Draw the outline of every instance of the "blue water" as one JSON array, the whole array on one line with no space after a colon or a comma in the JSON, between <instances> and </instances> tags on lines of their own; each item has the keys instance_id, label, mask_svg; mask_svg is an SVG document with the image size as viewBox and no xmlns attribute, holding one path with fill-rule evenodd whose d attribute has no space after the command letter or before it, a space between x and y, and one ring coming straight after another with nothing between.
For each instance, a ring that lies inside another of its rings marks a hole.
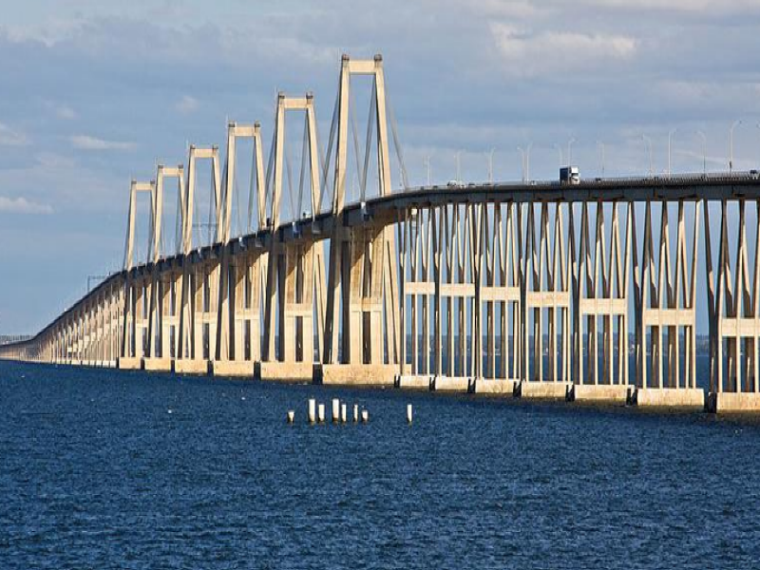
<instances>
[{"instance_id":1,"label":"blue water","mask_svg":"<svg viewBox=\"0 0 760 570\"><path fill-rule=\"evenodd\" d=\"M760 564L760 424L749 421L719 420L705 414L652 414L630 409L606 409L408 393L390 390L343 390L306 386L291 386L0 363L0 569L175 568L181 569L310 568L543 568L759 568ZM312 395L327 403L334 396L366 406L372 416L369 425L309 426L305 423L306 399ZM289 427L283 419L288 408L297 410L297 423ZM405 424L406 403L414 403L415 424Z\"/></svg>"}]
</instances>

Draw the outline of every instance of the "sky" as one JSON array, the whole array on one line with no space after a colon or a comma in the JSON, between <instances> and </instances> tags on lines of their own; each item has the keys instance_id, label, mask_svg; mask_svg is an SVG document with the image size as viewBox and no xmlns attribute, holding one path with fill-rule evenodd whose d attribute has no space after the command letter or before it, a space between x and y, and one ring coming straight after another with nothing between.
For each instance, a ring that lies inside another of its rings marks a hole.
<instances>
[{"instance_id":1,"label":"sky","mask_svg":"<svg viewBox=\"0 0 760 570\"><path fill-rule=\"evenodd\" d=\"M240 0L192 1L6 0L0 25L0 334L35 333L86 291L88 279L122 268L130 178L150 180L158 162L177 165L186 159L188 143L224 146L226 121L260 122L268 151L276 93L314 91L321 137L326 137L334 104L341 52L360 59L382 52L391 106L396 117L410 184L425 183L429 158L433 183L456 178L455 153L461 150L461 178L478 182L488 178L487 152L494 149L494 179L519 180L523 172L518 148L532 143L530 177L555 178L561 152L565 161L571 138L572 159L584 175L642 175L649 169L649 153L641 135L651 138L653 171L666 171L668 132L677 127L672 139L672 171L702 171L703 153L698 130L706 133L706 168L716 171L727 169L731 123L742 120L735 132L735 166L743 170L760 166L760 0L574 0L490 0L248 1Z\"/></svg>"}]
</instances>

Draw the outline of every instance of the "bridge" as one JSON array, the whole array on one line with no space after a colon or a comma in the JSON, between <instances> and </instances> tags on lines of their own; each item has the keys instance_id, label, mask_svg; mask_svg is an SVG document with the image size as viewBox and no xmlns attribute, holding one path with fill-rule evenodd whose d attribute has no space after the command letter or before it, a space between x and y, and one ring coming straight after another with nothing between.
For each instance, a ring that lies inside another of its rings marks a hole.
<instances>
[{"instance_id":1,"label":"bridge","mask_svg":"<svg viewBox=\"0 0 760 570\"><path fill-rule=\"evenodd\" d=\"M130 183L124 269L101 282L34 337L0 346L0 358L47 363L331 384L396 386L402 388L698 408L715 412L760 411L760 182L756 172L584 180L577 184L531 181L408 188L401 149L387 99L382 57L357 61L343 55L333 119L324 156L317 128L313 96L278 96L271 149L265 164L261 124L229 123L224 165L217 147L191 147L184 166L159 165L154 179ZM365 138L360 145L351 88L354 77L371 83L370 107ZM709 363L705 390L697 384L697 311L706 311L709 324ZM286 117L303 116L303 150L297 186L288 153ZM196 190L200 160L210 164L209 223L197 224L199 199ZM253 148L248 196L236 184L239 140L244 139ZM164 229L166 194L176 185L177 211L173 249ZM145 259L137 260L136 229L139 221L148 223L150 243ZM138 220L140 198L148 199L149 220ZM402 185L394 191L391 173L394 158ZM697 302L701 285L707 302Z\"/></svg>"}]
</instances>

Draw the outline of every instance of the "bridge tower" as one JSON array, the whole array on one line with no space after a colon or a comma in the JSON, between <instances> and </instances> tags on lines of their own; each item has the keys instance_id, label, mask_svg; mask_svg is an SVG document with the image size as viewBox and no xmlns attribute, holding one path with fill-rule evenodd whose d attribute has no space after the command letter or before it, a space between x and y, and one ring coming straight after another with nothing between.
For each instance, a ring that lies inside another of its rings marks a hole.
<instances>
[{"instance_id":1,"label":"bridge tower","mask_svg":"<svg viewBox=\"0 0 760 570\"><path fill-rule=\"evenodd\" d=\"M185 207L181 249L180 253L181 265L172 276L176 302L167 304L164 310L168 313L173 306L172 322L178 325L178 337L175 353L174 368L177 373L208 373L209 363L215 356L218 311L216 307L220 274L220 261L213 246L221 241L223 233L223 214L220 159L217 146L199 147L191 145L188 154ZM210 225L208 229L209 243L193 243L196 198L197 160L211 161L211 187Z\"/></svg>"},{"instance_id":2,"label":"bridge tower","mask_svg":"<svg viewBox=\"0 0 760 570\"><path fill-rule=\"evenodd\" d=\"M291 195L294 222L309 215L302 204L303 180L308 160L310 195L310 215L312 219L318 214L320 194L320 164L313 96L308 92L305 97L287 97L283 94L278 95L273 148L274 156L271 160L274 166L271 199L271 225L274 230L269 250L264 319L264 341L258 377L269 380L312 380L315 358L315 331L318 339L317 351L321 356L323 349L324 304L326 293L324 287L324 245L313 236L303 236L297 231L286 232L280 229L282 220L281 210L284 190L285 150L285 124L287 111L304 111L305 120L301 183L297 198Z\"/></svg>"},{"instance_id":3,"label":"bridge tower","mask_svg":"<svg viewBox=\"0 0 760 570\"><path fill-rule=\"evenodd\" d=\"M218 304L216 357L212 364L212 370L215 375L249 376L253 374L253 363L261 361L261 299L267 264L268 254L260 240L232 240L233 197L236 191L236 181L237 140L250 139L253 143L253 167L251 185L255 183L256 193L250 192L248 198L248 231L260 232L267 230L266 211L266 190L260 124L244 125L231 122L228 127L226 163L224 168L223 223L223 231L221 237L221 265ZM254 206L257 212L255 229L250 227Z\"/></svg>"},{"instance_id":4,"label":"bridge tower","mask_svg":"<svg viewBox=\"0 0 760 570\"><path fill-rule=\"evenodd\" d=\"M182 240L188 221L186 214L186 197L184 191L184 167L180 165L173 168L158 164L157 170L153 222L151 264L146 276L148 295L148 347L143 359L143 369L155 371L171 371L171 360L177 349L176 334L178 319L172 302L175 297L177 276L177 256L181 250ZM166 179L175 179L177 184L178 217L175 232L175 251L165 253L162 248L164 205L164 187Z\"/></svg>"},{"instance_id":5,"label":"bridge tower","mask_svg":"<svg viewBox=\"0 0 760 570\"><path fill-rule=\"evenodd\" d=\"M333 203L334 227L331 235L325 322L324 352L321 366L316 368L315 379L324 383L351 381L355 383L392 383L398 371L400 339L396 248L393 230L380 221L373 222L371 208L363 202L361 208L365 223L359 228L347 227L343 219L346 202L346 180L349 139L349 117L351 77L355 75L371 76L373 80L372 105L376 112L376 135L379 195L384 196L391 194L391 178L385 83L382 58L378 55L372 60L352 60L345 54L342 59L337 106L337 144L335 160ZM370 130L367 137L368 143L374 131Z\"/></svg>"},{"instance_id":6,"label":"bridge tower","mask_svg":"<svg viewBox=\"0 0 760 570\"><path fill-rule=\"evenodd\" d=\"M124 268L125 272L122 327L118 366L123 369L140 369L147 342L148 320L147 299L145 287L145 280L138 277L134 266L135 244L135 230L137 218L137 201L139 193L148 193L151 206L149 212L149 234L152 240L154 221L155 187L155 181L143 182L132 180L130 186L130 192ZM66 326L64 334L65 339L70 338L70 330ZM68 340L64 340L64 344L68 344Z\"/></svg>"}]
</instances>

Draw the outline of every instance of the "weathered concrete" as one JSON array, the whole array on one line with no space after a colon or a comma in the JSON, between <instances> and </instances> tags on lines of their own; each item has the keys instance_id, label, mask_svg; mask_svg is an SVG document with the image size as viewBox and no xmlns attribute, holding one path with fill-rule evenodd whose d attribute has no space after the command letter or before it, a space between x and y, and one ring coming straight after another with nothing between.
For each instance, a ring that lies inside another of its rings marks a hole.
<instances>
[{"instance_id":1,"label":"weathered concrete","mask_svg":"<svg viewBox=\"0 0 760 570\"><path fill-rule=\"evenodd\" d=\"M117 368L121 370L142 370L142 358L122 357L117 360Z\"/></svg>"},{"instance_id":2,"label":"weathered concrete","mask_svg":"<svg viewBox=\"0 0 760 570\"><path fill-rule=\"evenodd\" d=\"M326 385L384 386L393 386L398 369L398 365L391 365L379 364L375 365L367 364L356 365L344 364L316 364L314 368L314 382Z\"/></svg>"},{"instance_id":3,"label":"weathered concrete","mask_svg":"<svg viewBox=\"0 0 760 570\"><path fill-rule=\"evenodd\" d=\"M477 378L470 385L471 392L475 394L494 395L508 396L511 397L515 396L515 391L519 382L514 380L499 379L497 380L491 379Z\"/></svg>"},{"instance_id":4,"label":"weathered concrete","mask_svg":"<svg viewBox=\"0 0 760 570\"><path fill-rule=\"evenodd\" d=\"M143 358L143 370L151 372L171 372L173 368L172 365L172 359L168 358Z\"/></svg>"},{"instance_id":5,"label":"weathered concrete","mask_svg":"<svg viewBox=\"0 0 760 570\"><path fill-rule=\"evenodd\" d=\"M624 385L580 385L576 384L571 387L568 393L568 400L579 402L596 402L624 404L628 401L629 391L630 386Z\"/></svg>"},{"instance_id":6,"label":"weathered concrete","mask_svg":"<svg viewBox=\"0 0 760 570\"><path fill-rule=\"evenodd\" d=\"M401 389L410 390L421 390L425 391L430 390L434 377L431 375L401 375L396 378L396 387Z\"/></svg>"},{"instance_id":7,"label":"weathered concrete","mask_svg":"<svg viewBox=\"0 0 760 570\"><path fill-rule=\"evenodd\" d=\"M286 363L278 362L257 362L254 367L254 377L259 380L277 382L292 382L296 383L311 382L314 376L314 364L301 362Z\"/></svg>"},{"instance_id":8,"label":"weathered concrete","mask_svg":"<svg viewBox=\"0 0 760 570\"><path fill-rule=\"evenodd\" d=\"M209 361L200 359L196 360L190 359L175 359L173 363L173 370L176 374L197 375L205 375L209 373Z\"/></svg>"},{"instance_id":9,"label":"weathered concrete","mask_svg":"<svg viewBox=\"0 0 760 570\"><path fill-rule=\"evenodd\" d=\"M632 394L631 403L637 406L644 407L662 407L696 409L704 409L705 405L705 394L703 390L699 388L651 388L641 389L637 388Z\"/></svg>"},{"instance_id":10,"label":"weathered concrete","mask_svg":"<svg viewBox=\"0 0 760 570\"><path fill-rule=\"evenodd\" d=\"M250 361L226 361L211 361L211 373L213 376L228 377L232 377L253 378L254 374L254 363Z\"/></svg>"},{"instance_id":11,"label":"weathered concrete","mask_svg":"<svg viewBox=\"0 0 760 570\"><path fill-rule=\"evenodd\" d=\"M442 392L453 392L468 393L470 389L470 383L472 379L468 377L457 377L435 376L431 385L431 390Z\"/></svg>"},{"instance_id":12,"label":"weathered concrete","mask_svg":"<svg viewBox=\"0 0 760 570\"><path fill-rule=\"evenodd\" d=\"M568 391L572 386L569 382L527 381L521 381L515 390L515 395L522 398L532 399L566 400Z\"/></svg>"},{"instance_id":13,"label":"weathered concrete","mask_svg":"<svg viewBox=\"0 0 760 570\"><path fill-rule=\"evenodd\" d=\"M708 412L715 413L755 413L760 412L760 393L749 393L722 392L708 394L706 407Z\"/></svg>"}]
</instances>

